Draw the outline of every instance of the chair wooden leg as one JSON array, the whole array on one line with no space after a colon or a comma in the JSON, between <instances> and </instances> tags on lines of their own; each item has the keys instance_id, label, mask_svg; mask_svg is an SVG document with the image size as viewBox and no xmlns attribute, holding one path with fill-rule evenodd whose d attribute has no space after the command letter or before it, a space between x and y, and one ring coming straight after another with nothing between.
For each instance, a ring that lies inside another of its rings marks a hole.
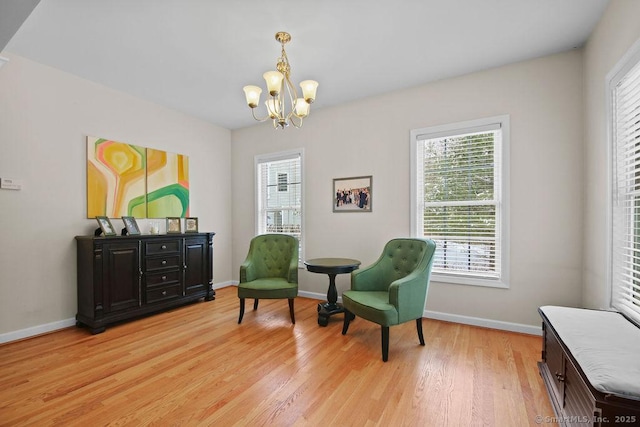
<instances>
[{"instance_id":1,"label":"chair wooden leg","mask_svg":"<svg viewBox=\"0 0 640 427\"><path fill-rule=\"evenodd\" d=\"M292 323L293 324L295 324L294 305L294 300L293 298L289 298L288 300L290 315Z\"/></svg>"},{"instance_id":2,"label":"chair wooden leg","mask_svg":"<svg viewBox=\"0 0 640 427\"><path fill-rule=\"evenodd\" d=\"M344 320L342 332L342 335L346 335L347 331L348 331L349 325L351 320L355 319L355 315L354 315L350 312L348 310L344 309Z\"/></svg>"},{"instance_id":3,"label":"chair wooden leg","mask_svg":"<svg viewBox=\"0 0 640 427\"><path fill-rule=\"evenodd\" d=\"M388 360L389 338L389 327L381 326L381 332L382 354L382 359L384 363Z\"/></svg>"},{"instance_id":4,"label":"chair wooden leg","mask_svg":"<svg viewBox=\"0 0 640 427\"><path fill-rule=\"evenodd\" d=\"M425 346L425 343L423 335L422 322L422 317L421 317L417 319L416 318L416 322L418 337L419 337L420 345Z\"/></svg>"},{"instance_id":5,"label":"chair wooden leg","mask_svg":"<svg viewBox=\"0 0 640 427\"><path fill-rule=\"evenodd\" d=\"M240 300L240 311L239 315L238 324L240 324L243 318L244 313L245 309L245 300L246 299L242 298Z\"/></svg>"},{"instance_id":6,"label":"chair wooden leg","mask_svg":"<svg viewBox=\"0 0 640 427\"><path fill-rule=\"evenodd\" d=\"M254 299L254 304L253 309L254 311L257 310L258 307L259 299L255 298L257 299Z\"/></svg>"}]
</instances>

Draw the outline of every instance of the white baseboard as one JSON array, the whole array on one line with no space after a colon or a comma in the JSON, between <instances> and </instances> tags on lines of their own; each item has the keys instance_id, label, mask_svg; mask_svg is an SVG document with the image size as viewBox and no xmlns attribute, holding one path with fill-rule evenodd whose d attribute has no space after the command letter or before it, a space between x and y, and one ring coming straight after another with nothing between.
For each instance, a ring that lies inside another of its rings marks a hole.
<instances>
[{"instance_id":1,"label":"white baseboard","mask_svg":"<svg viewBox=\"0 0 640 427\"><path fill-rule=\"evenodd\" d=\"M488 328L535 335L542 336L542 327L495 320L445 313L426 310L424 312L424 317L432 319L445 321L476 326Z\"/></svg>"},{"instance_id":2,"label":"white baseboard","mask_svg":"<svg viewBox=\"0 0 640 427\"><path fill-rule=\"evenodd\" d=\"M52 332L72 326L76 324L75 318L72 318L32 327L16 331L0 334L0 344L6 343L32 337ZM220 289L234 284L234 281L229 281L213 284L213 289Z\"/></svg>"},{"instance_id":3,"label":"white baseboard","mask_svg":"<svg viewBox=\"0 0 640 427\"><path fill-rule=\"evenodd\" d=\"M305 297L307 298L325 301L327 300L327 294L318 293L305 291L299 291L299 296ZM342 299L339 295L338 298L337 302L342 303Z\"/></svg>"},{"instance_id":4,"label":"white baseboard","mask_svg":"<svg viewBox=\"0 0 640 427\"><path fill-rule=\"evenodd\" d=\"M542 330L541 326L535 326L495 320L454 314L438 312L429 310L425 310L423 316L427 318L475 326L508 331L540 336L542 335ZM299 291L299 296L319 300L326 300L326 294L304 291ZM343 300L339 295L338 301L340 304ZM237 280L232 285L237 286L238 282Z\"/></svg>"},{"instance_id":5,"label":"white baseboard","mask_svg":"<svg viewBox=\"0 0 640 427\"><path fill-rule=\"evenodd\" d=\"M501 330L541 336L542 332L541 326L534 326L488 319L424 310L424 317L432 319ZM0 334L0 344L6 343L39 335L70 327L75 325L75 319L72 318L6 333ZM304 291L299 291L299 296L323 301L326 300L326 294ZM230 286L237 286L238 281L231 281L221 282L213 285L213 290L224 288ZM338 302L342 303L342 298L338 296Z\"/></svg>"},{"instance_id":6,"label":"white baseboard","mask_svg":"<svg viewBox=\"0 0 640 427\"><path fill-rule=\"evenodd\" d=\"M225 281L227 282L216 283L218 284L213 284L213 289L215 290L223 288L230 286L237 286L238 282L239 281Z\"/></svg>"},{"instance_id":7,"label":"white baseboard","mask_svg":"<svg viewBox=\"0 0 640 427\"><path fill-rule=\"evenodd\" d=\"M70 327L76 324L75 318L72 318L32 327L16 331L0 334L0 344L32 337L39 335Z\"/></svg>"},{"instance_id":8,"label":"white baseboard","mask_svg":"<svg viewBox=\"0 0 640 427\"><path fill-rule=\"evenodd\" d=\"M429 310L425 310L423 316L427 318L475 326L508 331L540 336L542 335L542 330L541 326L535 326L495 320L438 312ZM326 300L326 295L324 294L305 291L299 291L299 296L320 300ZM338 302L342 303L342 298L338 296Z\"/></svg>"}]
</instances>

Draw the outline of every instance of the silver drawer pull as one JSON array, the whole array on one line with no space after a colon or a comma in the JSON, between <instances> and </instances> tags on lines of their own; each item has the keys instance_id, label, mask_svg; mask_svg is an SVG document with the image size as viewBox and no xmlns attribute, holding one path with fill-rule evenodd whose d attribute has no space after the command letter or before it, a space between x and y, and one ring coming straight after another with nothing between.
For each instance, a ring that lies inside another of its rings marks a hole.
<instances>
[{"instance_id":1,"label":"silver drawer pull","mask_svg":"<svg viewBox=\"0 0 640 427\"><path fill-rule=\"evenodd\" d=\"M163 249L167 249L167 246L166 245L162 245L161 248L161 249L165 250Z\"/></svg>"},{"instance_id":2,"label":"silver drawer pull","mask_svg":"<svg viewBox=\"0 0 640 427\"><path fill-rule=\"evenodd\" d=\"M165 260L164 260L160 263L163 265L164 265L168 262Z\"/></svg>"},{"instance_id":3,"label":"silver drawer pull","mask_svg":"<svg viewBox=\"0 0 640 427\"><path fill-rule=\"evenodd\" d=\"M165 290L166 291L162 291L162 295L165 296L167 295L167 291Z\"/></svg>"},{"instance_id":4,"label":"silver drawer pull","mask_svg":"<svg viewBox=\"0 0 640 427\"><path fill-rule=\"evenodd\" d=\"M167 278L167 276L162 276L162 280L165 281Z\"/></svg>"}]
</instances>

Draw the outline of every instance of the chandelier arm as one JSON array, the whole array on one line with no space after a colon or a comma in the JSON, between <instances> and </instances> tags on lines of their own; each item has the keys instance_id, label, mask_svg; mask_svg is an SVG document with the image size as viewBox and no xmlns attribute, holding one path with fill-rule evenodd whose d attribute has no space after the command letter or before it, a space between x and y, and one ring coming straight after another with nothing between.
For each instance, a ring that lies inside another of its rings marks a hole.
<instances>
[{"instance_id":1,"label":"chandelier arm","mask_svg":"<svg viewBox=\"0 0 640 427\"><path fill-rule=\"evenodd\" d=\"M291 111L287 114L285 120L289 121L292 116L298 117L295 111L297 103L298 97L297 92L295 87L292 83L288 74L284 76L285 78L287 90L287 94L288 94L291 107ZM284 110L283 111L284 114Z\"/></svg>"},{"instance_id":2,"label":"chandelier arm","mask_svg":"<svg viewBox=\"0 0 640 427\"><path fill-rule=\"evenodd\" d=\"M263 122L270 118L268 115L266 117L262 118L256 117L255 112L256 108L251 108L253 118L257 121L262 122Z\"/></svg>"},{"instance_id":3,"label":"chandelier arm","mask_svg":"<svg viewBox=\"0 0 640 427\"><path fill-rule=\"evenodd\" d=\"M281 121L283 120L286 121L285 117L286 109L286 105L285 100L284 91L288 91L287 85L283 82L283 87L281 93L279 97L280 108L278 116Z\"/></svg>"},{"instance_id":4,"label":"chandelier arm","mask_svg":"<svg viewBox=\"0 0 640 427\"><path fill-rule=\"evenodd\" d=\"M301 128L303 124L303 118L300 117L294 114L289 120L290 123L296 128ZM297 125L294 119L294 118L294 117L298 118L299 122Z\"/></svg>"}]
</instances>

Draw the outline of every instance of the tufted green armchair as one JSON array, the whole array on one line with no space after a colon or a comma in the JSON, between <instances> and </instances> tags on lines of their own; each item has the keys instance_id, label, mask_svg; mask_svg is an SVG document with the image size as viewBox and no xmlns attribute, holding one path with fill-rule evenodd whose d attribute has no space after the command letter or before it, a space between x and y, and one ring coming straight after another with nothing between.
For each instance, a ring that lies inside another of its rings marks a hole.
<instances>
[{"instance_id":1,"label":"tufted green armchair","mask_svg":"<svg viewBox=\"0 0 640 427\"><path fill-rule=\"evenodd\" d=\"M422 319L436 244L432 239L399 238L389 241L385 246L382 254L372 266L351 272L351 290L345 291L342 296L345 313L342 334L346 335L350 322L357 316L381 325L382 345L382 358L385 363L388 359L389 327L415 319L420 344L425 346L422 330Z\"/></svg>"},{"instance_id":2,"label":"tufted green armchair","mask_svg":"<svg viewBox=\"0 0 640 427\"><path fill-rule=\"evenodd\" d=\"M294 308L294 299L298 293L298 240L293 236L282 234L266 234L257 236L252 239L247 257L240 267L240 282L238 286L238 296L240 300L240 312L238 321L239 325L243 318L246 298L254 298L254 310L257 310L259 299L288 299L291 321L295 325Z\"/></svg>"}]
</instances>

